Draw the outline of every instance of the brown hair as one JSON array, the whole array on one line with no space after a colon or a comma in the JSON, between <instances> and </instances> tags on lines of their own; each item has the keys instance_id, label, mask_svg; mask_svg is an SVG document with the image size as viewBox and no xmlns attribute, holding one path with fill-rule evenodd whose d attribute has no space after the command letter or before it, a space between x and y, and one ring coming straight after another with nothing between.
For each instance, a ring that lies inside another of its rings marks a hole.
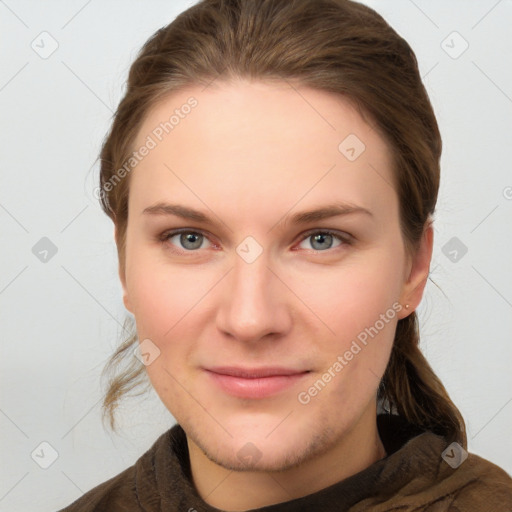
<instances>
[{"instance_id":1,"label":"brown hair","mask_svg":"<svg viewBox=\"0 0 512 512\"><path fill-rule=\"evenodd\" d=\"M236 77L260 80L284 80L342 95L358 107L361 113L386 139L394 159L394 174L400 207L400 223L406 249L411 253L416 249L426 226L431 220L437 199L440 175L441 138L433 110L419 73L416 57L407 42L396 33L377 12L361 4L347 0L202 0L178 16L173 22L157 31L144 45L130 68L126 92L118 108L110 131L102 146L100 179L102 207L115 223L120 271L124 273L125 239L128 216L129 175L112 188L105 186L130 157L134 140L149 109L168 94L191 85L207 84L216 79L228 80ZM378 391L378 400L390 412L396 412L412 423L467 446L464 420L442 384L419 349L419 333L417 316L415 312L398 321L392 353ZM103 373L113 372L103 404L103 419L108 414L111 428L115 429L114 411L123 395L148 379L143 365L132 355L137 342L132 319L125 326L132 333L110 358Z\"/></svg>"}]
</instances>

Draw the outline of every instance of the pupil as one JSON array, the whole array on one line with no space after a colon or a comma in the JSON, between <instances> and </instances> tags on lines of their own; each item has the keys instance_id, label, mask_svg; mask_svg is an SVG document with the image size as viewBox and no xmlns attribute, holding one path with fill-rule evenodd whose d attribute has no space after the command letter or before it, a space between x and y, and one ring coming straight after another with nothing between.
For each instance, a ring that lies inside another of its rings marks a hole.
<instances>
[{"instance_id":1,"label":"pupil","mask_svg":"<svg viewBox=\"0 0 512 512\"><path fill-rule=\"evenodd\" d=\"M184 233L186 234L182 234L181 238L182 244L186 247L190 249L197 248L197 244L199 237L197 234L191 233ZM186 244L190 244L193 246L191 247Z\"/></svg>"},{"instance_id":2,"label":"pupil","mask_svg":"<svg viewBox=\"0 0 512 512\"><path fill-rule=\"evenodd\" d=\"M330 237L332 235L326 234L318 234L314 236L314 243L320 242L321 245L324 241L325 242L326 237Z\"/></svg>"}]
</instances>

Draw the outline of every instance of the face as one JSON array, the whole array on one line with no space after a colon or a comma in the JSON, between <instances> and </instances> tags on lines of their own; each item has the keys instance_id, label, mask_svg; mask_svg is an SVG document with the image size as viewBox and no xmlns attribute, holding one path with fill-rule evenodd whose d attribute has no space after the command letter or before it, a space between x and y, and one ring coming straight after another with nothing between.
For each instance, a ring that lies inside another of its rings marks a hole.
<instances>
[{"instance_id":1,"label":"face","mask_svg":"<svg viewBox=\"0 0 512 512\"><path fill-rule=\"evenodd\" d=\"M356 425L360 418L375 406L376 392L390 355L397 321L409 313L400 305L406 303L411 266L403 245L390 153L384 141L345 99L313 89L280 83L238 81L182 90L154 106L141 127L134 147L152 147L131 172L126 247L126 272L122 277L125 305L135 316L139 339L150 354L146 369L157 394L197 447L216 463L232 469L281 469L294 466L332 446ZM161 127L178 108L172 129ZM192 96L197 102L193 108L182 108Z\"/></svg>"}]
</instances>

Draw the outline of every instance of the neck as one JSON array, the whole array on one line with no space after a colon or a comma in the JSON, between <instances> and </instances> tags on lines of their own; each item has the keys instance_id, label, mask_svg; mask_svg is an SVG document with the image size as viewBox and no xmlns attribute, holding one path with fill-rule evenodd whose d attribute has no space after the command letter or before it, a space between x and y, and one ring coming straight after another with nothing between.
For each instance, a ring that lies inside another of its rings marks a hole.
<instances>
[{"instance_id":1,"label":"neck","mask_svg":"<svg viewBox=\"0 0 512 512\"><path fill-rule=\"evenodd\" d=\"M228 512L249 510L296 499L317 492L360 472L387 455L378 433L375 407L369 407L357 422L323 453L315 455L299 466L277 472L247 471L234 471L228 470L208 459L199 447L187 436L193 482L200 497L211 506Z\"/></svg>"}]
</instances>

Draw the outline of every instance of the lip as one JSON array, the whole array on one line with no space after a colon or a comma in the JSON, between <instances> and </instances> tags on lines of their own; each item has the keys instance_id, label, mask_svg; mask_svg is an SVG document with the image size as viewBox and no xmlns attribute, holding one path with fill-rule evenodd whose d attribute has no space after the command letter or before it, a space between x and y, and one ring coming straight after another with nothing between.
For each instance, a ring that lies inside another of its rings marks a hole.
<instances>
[{"instance_id":1,"label":"lip","mask_svg":"<svg viewBox=\"0 0 512 512\"><path fill-rule=\"evenodd\" d=\"M240 398L259 399L274 395L287 389L295 384L311 372L307 371L280 367L243 368L239 367L214 367L204 369L213 382L225 392L229 394Z\"/></svg>"}]
</instances>

